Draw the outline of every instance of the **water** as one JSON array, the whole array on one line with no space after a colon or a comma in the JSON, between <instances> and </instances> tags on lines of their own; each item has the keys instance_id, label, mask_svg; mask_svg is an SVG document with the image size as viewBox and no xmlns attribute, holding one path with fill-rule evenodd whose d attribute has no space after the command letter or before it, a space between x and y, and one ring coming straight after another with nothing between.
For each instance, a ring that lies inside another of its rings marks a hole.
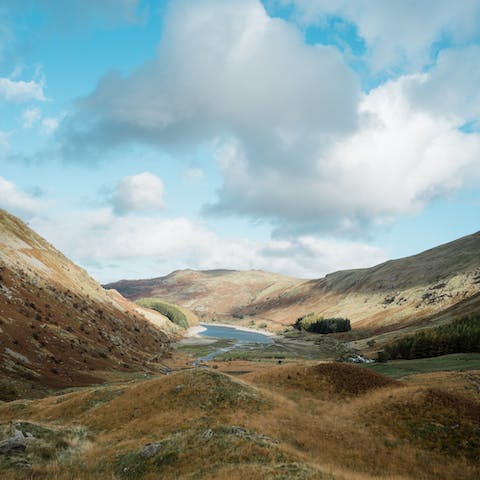
<instances>
[{"instance_id":1,"label":"water","mask_svg":"<svg viewBox=\"0 0 480 480\"><path fill-rule=\"evenodd\" d=\"M271 337L258 332L240 330L232 327L202 324L200 325L206 329L198 334L201 336L231 339L237 340L237 343L259 343L266 344L273 343Z\"/></svg>"},{"instance_id":2,"label":"water","mask_svg":"<svg viewBox=\"0 0 480 480\"><path fill-rule=\"evenodd\" d=\"M230 339L235 340L235 343L231 346L220 348L203 357L197 359L194 363L194 365L198 365L199 363L209 361L221 354L232 350L241 346L259 344L272 344L273 340L268 336L257 332L240 330L233 327L202 324L200 325L206 329L198 334L201 336L216 338Z\"/></svg>"}]
</instances>

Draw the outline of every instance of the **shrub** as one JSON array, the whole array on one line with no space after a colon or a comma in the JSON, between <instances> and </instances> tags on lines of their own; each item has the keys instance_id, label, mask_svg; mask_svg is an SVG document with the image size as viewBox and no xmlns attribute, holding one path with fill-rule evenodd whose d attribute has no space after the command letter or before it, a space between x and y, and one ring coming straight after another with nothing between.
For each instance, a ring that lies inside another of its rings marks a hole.
<instances>
[{"instance_id":1,"label":"shrub","mask_svg":"<svg viewBox=\"0 0 480 480\"><path fill-rule=\"evenodd\" d=\"M324 318L313 313L309 313L308 315L298 318L293 327L298 330L303 330L314 333L319 333L324 334L350 331L351 327L350 320L345 318Z\"/></svg>"},{"instance_id":2,"label":"shrub","mask_svg":"<svg viewBox=\"0 0 480 480\"><path fill-rule=\"evenodd\" d=\"M141 306L152 309L160 313L165 316L171 321L182 328L188 328L189 326L188 321L185 315L181 310L174 306L157 299L152 299L147 298L136 301L136 303Z\"/></svg>"}]
</instances>

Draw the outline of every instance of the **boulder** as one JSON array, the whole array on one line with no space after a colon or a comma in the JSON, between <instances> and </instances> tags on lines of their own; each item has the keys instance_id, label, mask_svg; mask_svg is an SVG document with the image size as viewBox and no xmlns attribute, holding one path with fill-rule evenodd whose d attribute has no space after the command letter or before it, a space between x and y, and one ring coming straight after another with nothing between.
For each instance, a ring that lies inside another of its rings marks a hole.
<instances>
[{"instance_id":1,"label":"boulder","mask_svg":"<svg viewBox=\"0 0 480 480\"><path fill-rule=\"evenodd\" d=\"M26 450L26 439L22 432L16 429L13 436L7 439L0 442L0 454L20 453Z\"/></svg>"},{"instance_id":2,"label":"boulder","mask_svg":"<svg viewBox=\"0 0 480 480\"><path fill-rule=\"evenodd\" d=\"M141 456L146 459L146 458L150 458L156 455L159 451L161 447L161 443L147 443L142 449L140 453Z\"/></svg>"}]
</instances>

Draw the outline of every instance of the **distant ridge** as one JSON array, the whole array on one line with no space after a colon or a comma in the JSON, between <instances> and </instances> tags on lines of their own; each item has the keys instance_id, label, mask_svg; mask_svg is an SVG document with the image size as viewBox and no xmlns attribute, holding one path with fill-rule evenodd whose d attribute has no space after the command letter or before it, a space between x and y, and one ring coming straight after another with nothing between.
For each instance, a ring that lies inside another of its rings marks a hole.
<instances>
[{"instance_id":1,"label":"distant ridge","mask_svg":"<svg viewBox=\"0 0 480 480\"><path fill-rule=\"evenodd\" d=\"M414 328L421 324L436 321L445 321L450 317L440 314L446 310L457 317L463 310L462 305L469 305L468 312L475 308L468 301L480 292L480 231L412 256L388 261L370 268L338 271L316 280L303 280L255 270L247 271L215 270L213 275L207 272L190 270L180 270L156 279L118 282L109 285L129 298L160 297L187 307L209 319L221 319L248 325L265 325L271 330L280 331L300 316L313 311L325 316L344 316L351 320L354 330L365 336L378 336L388 332Z\"/></svg>"}]
</instances>

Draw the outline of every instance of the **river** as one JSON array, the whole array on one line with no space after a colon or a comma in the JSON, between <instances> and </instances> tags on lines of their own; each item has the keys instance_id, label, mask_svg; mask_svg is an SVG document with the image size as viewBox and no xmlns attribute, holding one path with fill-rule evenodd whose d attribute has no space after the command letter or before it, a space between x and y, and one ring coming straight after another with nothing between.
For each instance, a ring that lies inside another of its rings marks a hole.
<instances>
[{"instance_id":1,"label":"river","mask_svg":"<svg viewBox=\"0 0 480 480\"><path fill-rule=\"evenodd\" d=\"M226 339L231 339L235 341L233 345L226 347L220 348L196 360L195 364L211 360L215 357L221 354L242 346L260 344L272 344L273 342L272 338L265 334L251 330L237 328L233 326L229 326L208 324L200 324L205 329L197 334L204 337Z\"/></svg>"}]
</instances>

